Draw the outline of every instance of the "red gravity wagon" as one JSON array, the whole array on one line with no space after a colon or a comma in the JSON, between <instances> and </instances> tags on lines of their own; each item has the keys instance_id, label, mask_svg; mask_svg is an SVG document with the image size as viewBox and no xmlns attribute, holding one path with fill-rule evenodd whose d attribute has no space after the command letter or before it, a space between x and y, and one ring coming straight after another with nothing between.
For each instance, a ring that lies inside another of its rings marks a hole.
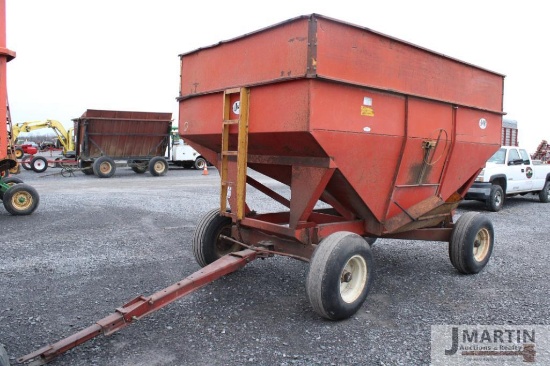
<instances>
[{"instance_id":1,"label":"red gravity wagon","mask_svg":"<svg viewBox=\"0 0 550 366\"><path fill-rule=\"evenodd\" d=\"M181 55L181 89L179 99L179 131L189 144L218 167L221 179L220 204L200 219L193 238L193 249L196 260L203 268L185 279L148 297L139 296L87 329L19 359L24 362L34 358L46 362L61 353L100 334L109 334L228 273L235 271L254 259L282 255L309 262L306 291L313 309L322 317L335 320L351 317L362 306L372 285L374 266L370 246L376 238L389 238L448 242L451 263L460 273L471 274L481 271L490 258L494 242L493 225L484 215L466 212L454 222L453 213L487 159L499 148L503 110L503 75L428 50L368 29L312 13L291 19L246 35ZM257 212L247 194L247 187L253 187L286 209L275 212ZM249 174L251 169L289 187L284 195Z\"/></svg>"}]
</instances>

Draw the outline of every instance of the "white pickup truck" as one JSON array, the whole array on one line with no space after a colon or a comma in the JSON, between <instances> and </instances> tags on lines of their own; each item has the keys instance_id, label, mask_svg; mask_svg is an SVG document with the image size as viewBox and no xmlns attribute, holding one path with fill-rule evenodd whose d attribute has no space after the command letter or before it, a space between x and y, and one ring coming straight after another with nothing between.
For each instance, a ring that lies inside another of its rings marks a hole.
<instances>
[{"instance_id":1,"label":"white pickup truck","mask_svg":"<svg viewBox=\"0 0 550 366\"><path fill-rule=\"evenodd\" d=\"M478 200L486 203L487 208L491 211L496 212L500 210L504 204L505 198L517 195L538 194L540 201L546 203L550 201L550 164L534 164L526 150L513 146L502 146L488 161L465 196L465 200Z\"/></svg>"}]
</instances>

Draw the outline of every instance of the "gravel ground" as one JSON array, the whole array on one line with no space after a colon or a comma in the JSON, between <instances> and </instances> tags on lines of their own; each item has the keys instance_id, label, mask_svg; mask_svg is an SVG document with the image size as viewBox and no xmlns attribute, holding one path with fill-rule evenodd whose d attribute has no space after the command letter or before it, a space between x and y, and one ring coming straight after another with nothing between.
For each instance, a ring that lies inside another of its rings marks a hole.
<instances>
[{"instance_id":1,"label":"gravel ground","mask_svg":"<svg viewBox=\"0 0 550 366\"><path fill-rule=\"evenodd\" d=\"M550 325L549 245L550 204L540 204L536 196L509 199L500 213L487 212L481 203L466 201L458 208L457 215L470 211L479 211L489 216L495 228L496 241L493 256L484 271L474 276L459 275L449 262L447 243L381 239L374 246L375 280L366 302L358 313L348 320L337 322L324 320L312 311L305 293L306 263L283 257L254 261L242 270L225 277L108 337L101 336L59 357L51 365L149 366L160 365L424 365L430 364L430 326L450 324L529 324ZM60 169L50 169L40 174L25 170L18 176L39 191L41 203L32 216L14 217L0 207L0 220L2 227L0 270L0 342L4 343L13 365L17 358L87 327L140 294L150 295L199 269L192 254L191 243L194 228L202 215L219 204L219 176L214 168L207 176L196 170L171 169L165 177L137 175L127 168L119 168L113 178L102 179L77 173L75 177L65 178L54 174ZM278 210L266 199L251 190L249 195L257 202L252 207L258 210Z\"/></svg>"}]
</instances>

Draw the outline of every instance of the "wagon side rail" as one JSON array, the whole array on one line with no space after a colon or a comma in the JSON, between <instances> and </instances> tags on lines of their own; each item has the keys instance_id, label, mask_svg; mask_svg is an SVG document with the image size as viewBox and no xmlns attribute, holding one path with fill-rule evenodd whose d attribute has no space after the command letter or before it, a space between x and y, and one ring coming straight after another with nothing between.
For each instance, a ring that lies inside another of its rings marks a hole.
<instances>
[{"instance_id":1,"label":"wagon side rail","mask_svg":"<svg viewBox=\"0 0 550 366\"><path fill-rule=\"evenodd\" d=\"M48 345L22 357L18 358L18 363L28 363L33 366L46 364L65 352L102 334L107 336L125 327L147 315L162 308L178 299L191 293L228 274L236 271L255 259L259 256L258 250L246 249L241 251L228 254L209 265L204 267L182 280L147 297L139 296L133 299L108 316L98 321L94 324L76 333L53 344Z\"/></svg>"}]
</instances>

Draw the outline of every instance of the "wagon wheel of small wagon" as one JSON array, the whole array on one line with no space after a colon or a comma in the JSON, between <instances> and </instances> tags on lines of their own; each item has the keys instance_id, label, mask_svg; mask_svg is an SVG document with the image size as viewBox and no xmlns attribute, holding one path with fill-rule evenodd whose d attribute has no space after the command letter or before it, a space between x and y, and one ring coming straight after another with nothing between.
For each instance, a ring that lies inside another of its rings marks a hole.
<instances>
[{"instance_id":1,"label":"wagon wheel of small wagon","mask_svg":"<svg viewBox=\"0 0 550 366\"><path fill-rule=\"evenodd\" d=\"M21 159L21 166L26 170L30 170L32 169L30 163L32 156L30 155L24 155Z\"/></svg>"},{"instance_id":2,"label":"wagon wheel of small wagon","mask_svg":"<svg viewBox=\"0 0 550 366\"><path fill-rule=\"evenodd\" d=\"M93 170L94 174L100 178L108 178L112 177L115 173L116 169L116 165L113 159L109 157L105 156L101 156L94 161L93 166Z\"/></svg>"},{"instance_id":3,"label":"wagon wheel of small wagon","mask_svg":"<svg viewBox=\"0 0 550 366\"><path fill-rule=\"evenodd\" d=\"M453 229L449 246L449 254L452 265L461 273L466 274L473 274L477 273L483 269L489 260L492 253L494 241L494 230L491 221L484 215L474 212L468 212L460 216Z\"/></svg>"},{"instance_id":4,"label":"wagon wheel of small wagon","mask_svg":"<svg viewBox=\"0 0 550 366\"><path fill-rule=\"evenodd\" d=\"M35 156L31 161L30 163L31 167L34 172L39 173L44 172L48 168L48 164L47 159L42 156Z\"/></svg>"},{"instance_id":5,"label":"wagon wheel of small wagon","mask_svg":"<svg viewBox=\"0 0 550 366\"><path fill-rule=\"evenodd\" d=\"M545 203L546 203L550 202L550 181L547 181L543 187L543 188L539 193L539 198L540 202Z\"/></svg>"},{"instance_id":6,"label":"wagon wheel of small wagon","mask_svg":"<svg viewBox=\"0 0 550 366\"><path fill-rule=\"evenodd\" d=\"M230 241L221 239L220 235L231 237L231 232L232 222L231 218L219 215L219 209L214 209L206 213L200 220L193 235L193 253L198 264L203 267L211 263L229 253L240 250L242 246Z\"/></svg>"},{"instance_id":7,"label":"wagon wheel of small wagon","mask_svg":"<svg viewBox=\"0 0 550 366\"><path fill-rule=\"evenodd\" d=\"M152 176L161 176L165 175L168 170L168 164L165 158L163 157L153 157L149 162L149 170Z\"/></svg>"},{"instance_id":8,"label":"wagon wheel of small wagon","mask_svg":"<svg viewBox=\"0 0 550 366\"><path fill-rule=\"evenodd\" d=\"M7 177L2 180L2 182L10 186L10 187L16 184L24 183L23 182L23 180L19 179L21 178L13 177ZM1 191L0 192L0 199L4 199L3 198L4 193Z\"/></svg>"},{"instance_id":9,"label":"wagon wheel of small wagon","mask_svg":"<svg viewBox=\"0 0 550 366\"><path fill-rule=\"evenodd\" d=\"M0 346L0 366L10 366L9 359L8 355L3 345L1 343Z\"/></svg>"},{"instance_id":10,"label":"wagon wheel of small wagon","mask_svg":"<svg viewBox=\"0 0 550 366\"><path fill-rule=\"evenodd\" d=\"M23 183L12 185L4 194L3 197L3 203L6 210L13 215L28 215L34 212L39 203L39 196L36 190L32 187Z\"/></svg>"},{"instance_id":11,"label":"wagon wheel of small wagon","mask_svg":"<svg viewBox=\"0 0 550 366\"><path fill-rule=\"evenodd\" d=\"M355 314L362 305L366 298L369 290L372 285L373 269L373 261L370 247L364 238L354 233L342 231L332 234L321 241L314 253L311 260L306 281L306 291L310 302L315 312L326 319L338 320L347 318Z\"/></svg>"}]
</instances>

